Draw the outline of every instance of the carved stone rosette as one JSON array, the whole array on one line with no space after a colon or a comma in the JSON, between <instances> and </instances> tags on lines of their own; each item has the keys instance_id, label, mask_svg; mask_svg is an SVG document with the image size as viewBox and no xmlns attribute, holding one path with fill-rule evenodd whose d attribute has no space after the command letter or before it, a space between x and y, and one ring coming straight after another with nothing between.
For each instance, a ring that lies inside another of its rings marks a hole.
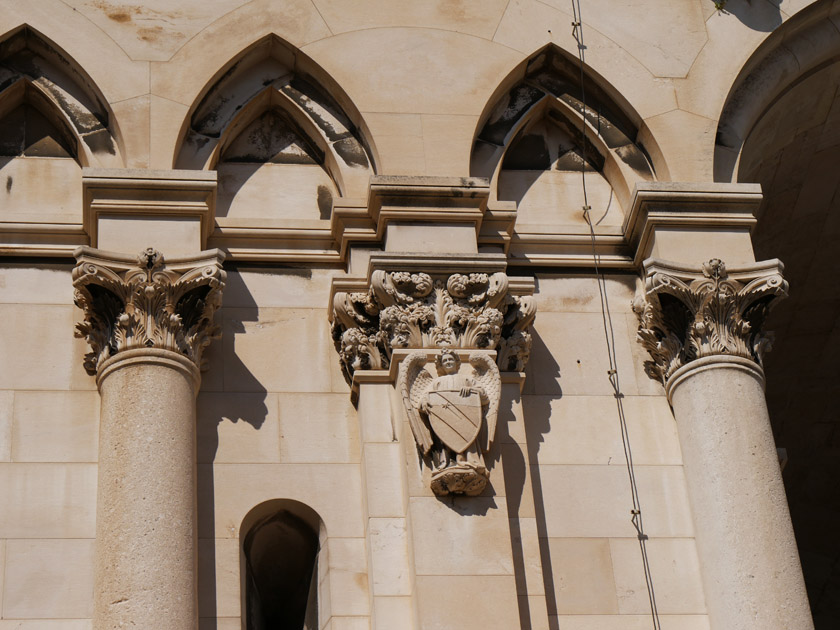
<instances>
[{"instance_id":1,"label":"carved stone rosette","mask_svg":"<svg viewBox=\"0 0 840 630\"><path fill-rule=\"evenodd\" d=\"M76 252L77 264L72 274L76 305L84 311L84 321L77 325L76 336L86 339L91 348L84 361L85 370L93 375L106 359L126 350L149 348L168 350L185 356L201 369L203 349L221 333L213 323L214 312L220 306L225 277L221 264L225 255L216 249L203 252L198 256L165 261L163 255L152 248L145 249L136 259L103 253L89 247L81 247Z\"/></svg>"},{"instance_id":2,"label":"carved stone rosette","mask_svg":"<svg viewBox=\"0 0 840 630\"><path fill-rule=\"evenodd\" d=\"M522 371L529 358L531 337L527 330L535 318L535 304L532 297L511 295L508 276L504 272L486 273L481 272L432 274L401 271L385 271L380 269L372 272L368 291L353 293L339 292L334 295L332 334L345 376L350 381L356 369L389 369L393 349L409 348L457 348L496 349L497 365L501 371Z\"/></svg>"},{"instance_id":3,"label":"carved stone rosette","mask_svg":"<svg viewBox=\"0 0 840 630\"><path fill-rule=\"evenodd\" d=\"M761 366L764 354L771 348L772 334L762 330L767 315L774 302L788 295L788 282L782 277L783 265L776 259L731 270L720 259L712 259L698 268L679 265L652 259L645 262L644 293L637 295L633 307L640 320L637 338L652 358L644 364L649 376L665 384L675 371L694 360L712 355L728 355L754 361Z\"/></svg>"}]
</instances>

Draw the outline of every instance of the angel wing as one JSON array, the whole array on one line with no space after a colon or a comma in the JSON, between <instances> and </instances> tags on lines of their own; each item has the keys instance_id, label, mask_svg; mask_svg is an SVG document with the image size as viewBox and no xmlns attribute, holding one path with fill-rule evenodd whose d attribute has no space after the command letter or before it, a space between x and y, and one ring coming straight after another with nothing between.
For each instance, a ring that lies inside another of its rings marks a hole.
<instances>
[{"instance_id":1,"label":"angel wing","mask_svg":"<svg viewBox=\"0 0 840 630\"><path fill-rule=\"evenodd\" d=\"M487 353L472 353L469 357L469 361L475 372L474 379L484 390L488 399L488 408L486 416L487 425L486 432L480 445L483 451L487 452L492 444L495 432L497 421L501 387L501 382L499 370L495 362Z\"/></svg>"},{"instance_id":2,"label":"angel wing","mask_svg":"<svg viewBox=\"0 0 840 630\"><path fill-rule=\"evenodd\" d=\"M423 454L427 455L432 445L431 431L420 416L419 409L423 397L430 388L434 379L425 368L427 357L425 352L415 352L408 355L400 365L398 380L398 389L402 398L414 437Z\"/></svg>"}]
</instances>

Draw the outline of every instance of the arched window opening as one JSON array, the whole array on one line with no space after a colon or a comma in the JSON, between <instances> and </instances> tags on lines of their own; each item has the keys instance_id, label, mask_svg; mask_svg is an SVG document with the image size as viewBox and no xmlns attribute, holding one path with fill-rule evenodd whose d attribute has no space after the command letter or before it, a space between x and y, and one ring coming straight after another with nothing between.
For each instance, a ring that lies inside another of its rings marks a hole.
<instances>
[{"instance_id":1,"label":"arched window opening","mask_svg":"<svg viewBox=\"0 0 840 630\"><path fill-rule=\"evenodd\" d=\"M257 511L259 515L247 531L242 541L244 602L244 630L319 630L319 553L323 528L317 515L304 505L291 501L280 501L262 505Z\"/></svg>"}]
</instances>

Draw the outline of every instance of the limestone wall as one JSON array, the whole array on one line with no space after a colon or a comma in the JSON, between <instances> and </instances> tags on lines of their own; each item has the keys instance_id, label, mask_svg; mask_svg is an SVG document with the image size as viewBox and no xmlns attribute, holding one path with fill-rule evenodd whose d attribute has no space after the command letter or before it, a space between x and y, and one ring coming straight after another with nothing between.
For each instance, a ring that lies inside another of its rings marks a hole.
<instances>
[{"instance_id":1,"label":"limestone wall","mask_svg":"<svg viewBox=\"0 0 840 630\"><path fill-rule=\"evenodd\" d=\"M534 277L538 311L522 395L508 397L488 459L491 481L479 498L445 499L433 495L396 392L377 400L374 410L354 407L329 331L331 283L349 274L364 275L370 250L383 249L383 223L351 223L367 207L371 175L474 177L476 138L527 63L548 44L576 59L569 3L527 0L465 0L461 2L246 0L123 3L46 0L25 3L1 0L0 33L27 25L76 71L73 84L102 97L112 150L81 142L74 159L5 156L0 169L0 293L0 549L0 630L88 630L92 629L99 414L97 383L82 367L87 345L72 334L83 313L73 305L72 250L91 241L91 201L81 193L83 167L168 170L183 167L194 112L257 42L271 49L265 58L317 83L330 107L284 123L297 134L293 157L270 164L220 165L218 206L200 247L219 247L229 252L223 304L216 314L223 337L209 346L197 406L199 618L201 630L243 628L242 524L252 508L272 499L294 499L312 508L323 521L317 579L321 628L344 630L399 628L435 629L632 630L650 627L650 607L636 529L631 522L631 492L609 367L598 288L590 263L578 175L512 176L504 189L496 164L489 171L489 213L516 238L516 206L530 190L526 232L572 238L574 262L543 259L539 243L508 262L511 275ZM611 265L605 277L621 386L658 610L665 630L710 629L676 425L662 385L645 375L646 350L636 342L637 316L631 309L644 253L632 251L626 226L635 183L714 181L715 138L722 109L746 61L773 30L812 2L746 2L731 0L725 13L706 0L583 1L587 75L632 128L650 169L638 179L616 160L603 168L590 200ZM340 153L308 132L324 121L340 120L360 151L342 164ZM359 424L364 414L390 420L394 434L370 438ZM217 149L193 169L214 171L237 134L227 130ZM472 251L505 253L506 240L482 241ZM176 239L159 224L134 239ZM354 226L365 236L357 242L335 235Z\"/></svg>"}]
</instances>

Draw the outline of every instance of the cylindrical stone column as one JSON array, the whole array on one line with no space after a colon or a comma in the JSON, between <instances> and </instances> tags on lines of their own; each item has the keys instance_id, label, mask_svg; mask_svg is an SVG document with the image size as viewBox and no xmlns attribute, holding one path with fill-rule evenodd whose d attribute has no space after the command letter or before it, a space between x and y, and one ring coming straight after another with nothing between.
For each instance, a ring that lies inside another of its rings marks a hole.
<instances>
[{"instance_id":1,"label":"cylindrical stone column","mask_svg":"<svg viewBox=\"0 0 840 630\"><path fill-rule=\"evenodd\" d=\"M171 351L151 348L130 350L116 355L100 365L97 378L101 399L99 473L96 539L94 616L97 630L124 628L194 630L197 622L197 603L195 399L199 383L198 369L190 360Z\"/></svg>"},{"instance_id":2,"label":"cylindrical stone column","mask_svg":"<svg viewBox=\"0 0 840 630\"><path fill-rule=\"evenodd\" d=\"M763 371L752 360L718 354L696 360L675 371L668 380L667 390L677 424L690 500L694 518L696 541L712 630L808 630L813 624L765 400Z\"/></svg>"},{"instance_id":3,"label":"cylindrical stone column","mask_svg":"<svg viewBox=\"0 0 840 630\"><path fill-rule=\"evenodd\" d=\"M85 311L85 320L78 325L78 336L85 337L92 348L84 363L89 373L95 374L101 398L95 565L94 630L134 629L139 630L196 630L198 625L197 576L196 469L195 400L200 382L199 369L203 349L219 333L212 321L224 284L223 255L215 249L193 257L168 260L151 248L136 258L118 256L80 247L73 275L76 304Z\"/></svg>"},{"instance_id":4,"label":"cylindrical stone column","mask_svg":"<svg viewBox=\"0 0 840 630\"><path fill-rule=\"evenodd\" d=\"M697 267L651 259L645 261L645 290L634 305L641 321L638 337L653 359L645 365L649 375L663 381L677 423L711 630L813 630L813 625L765 399L762 360L771 339L761 328L774 301L787 295L787 283L782 276L783 265L776 259L729 270L718 258Z\"/></svg>"}]
</instances>

